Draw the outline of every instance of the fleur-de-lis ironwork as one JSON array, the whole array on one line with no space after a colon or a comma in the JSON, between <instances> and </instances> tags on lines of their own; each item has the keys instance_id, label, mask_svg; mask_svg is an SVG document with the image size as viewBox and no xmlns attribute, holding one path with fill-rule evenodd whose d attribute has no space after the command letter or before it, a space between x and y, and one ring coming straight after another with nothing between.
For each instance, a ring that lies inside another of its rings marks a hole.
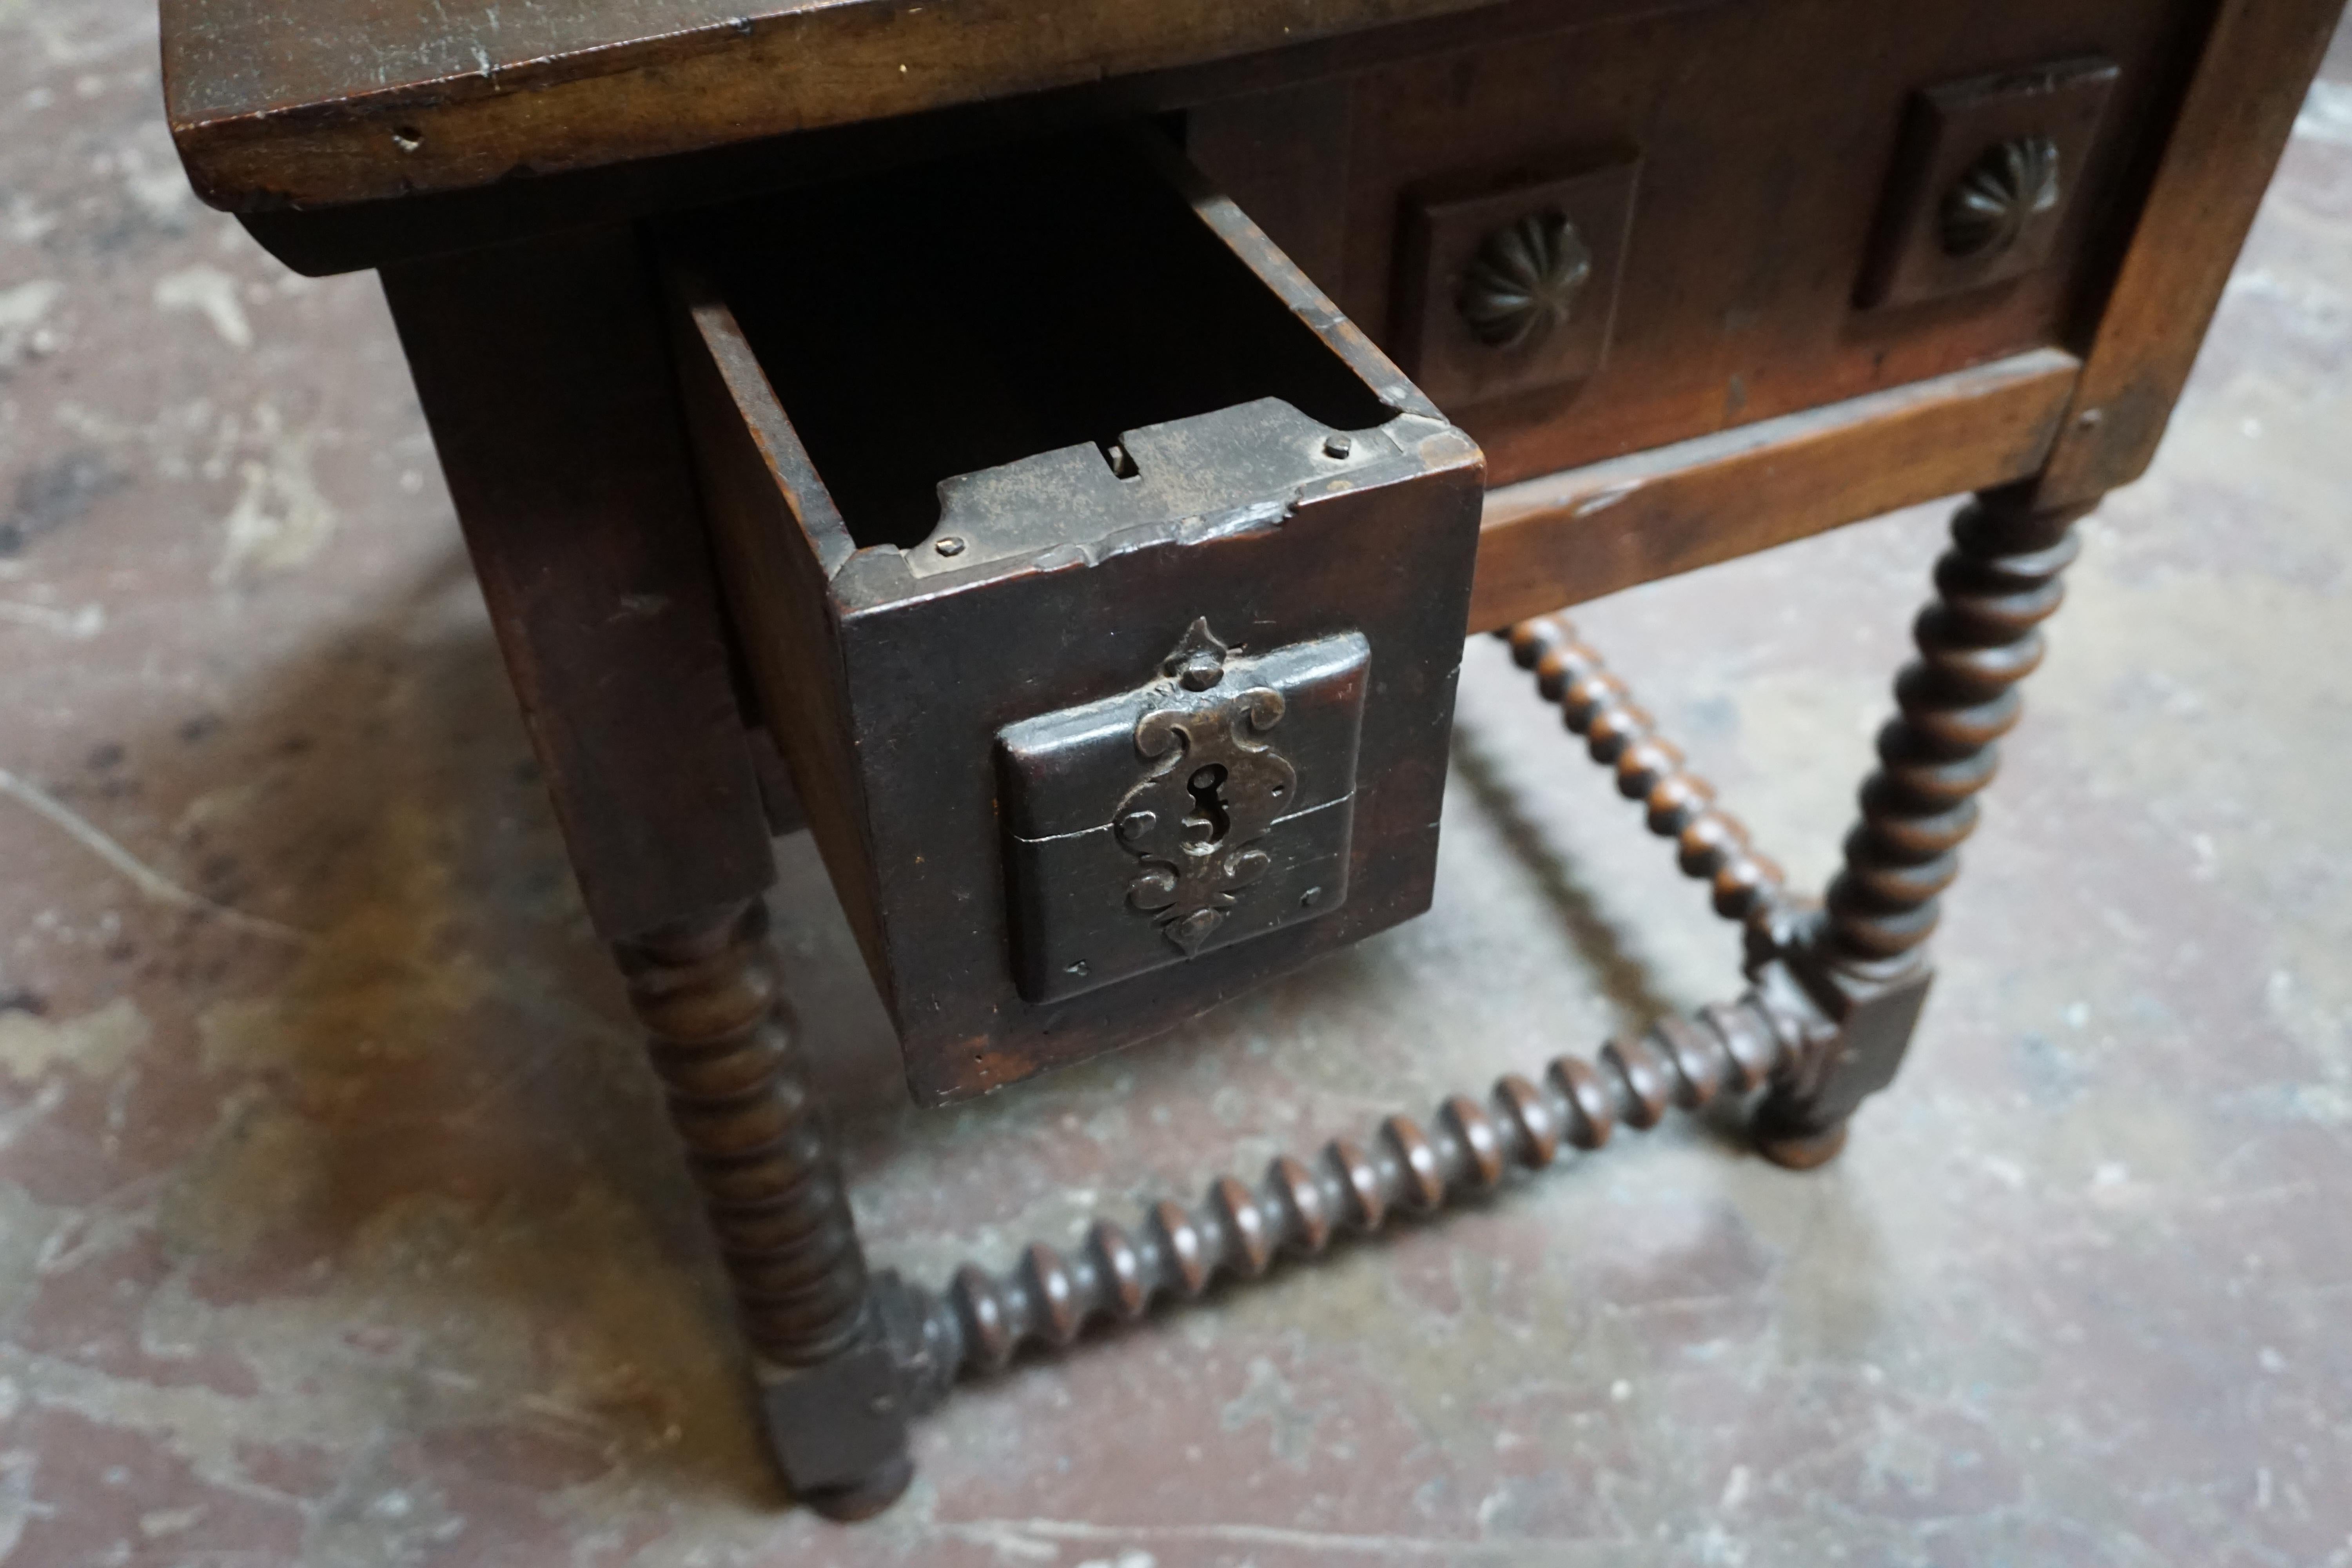
<instances>
[{"instance_id":1,"label":"fleur-de-lis ironwork","mask_svg":"<svg viewBox=\"0 0 2352 1568\"><path fill-rule=\"evenodd\" d=\"M1488 233L1464 274L1456 307L1474 335L1490 347L1507 348L1540 340L1566 323L1594 269L1592 252L1568 217L1549 210L1525 216Z\"/></svg>"},{"instance_id":2,"label":"fleur-de-lis ironwork","mask_svg":"<svg viewBox=\"0 0 2352 1568\"><path fill-rule=\"evenodd\" d=\"M1988 149L1974 161L1947 194L1940 211L1942 244L1948 255L1960 258L1997 254L2015 243L2032 218L2056 208L2061 199L2061 157L2055 143L2048 136L2032 135L2007 140Z\"/></svg>"},{"instance_id":3,"label":"fleur-de-lis ironwork","mask_svg":"<svg viewBox=\"0 0 2352 1568\"><path fill-rule=\"evenodd\" d=\"M1112 822L1119 845L1145 862L1129 885L1129 902L1152 918L1169 940L1189 957L1196 954L1226 918L1240 890L1262 878L1273 864L1270 855L1254 846L1297 796L1295 766L1262 738L1285 715L1285 698L1265 687L1221 692L1225 647L1200 619L1163 666L1182 695L1171 692L1172 705L1151 709L1136 724L1135 743L1139 755L1158 765L1121 800Z\"/></svg>"}]
</instances>

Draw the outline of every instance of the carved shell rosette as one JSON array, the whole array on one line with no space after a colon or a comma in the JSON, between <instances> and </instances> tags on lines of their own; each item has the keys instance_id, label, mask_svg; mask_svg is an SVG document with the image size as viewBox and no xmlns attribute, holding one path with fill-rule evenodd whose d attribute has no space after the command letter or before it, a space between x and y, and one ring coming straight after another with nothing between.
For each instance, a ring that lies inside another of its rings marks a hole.
<instances>
[{"instance_id":1,"label":"carved shell rosette","mask_svg":"<svg viewBox=\"0 0 2352 1568\"><path fill-rule=\"evenodd\" d=\"M2032 135L2005 141L1984 151L1946 195L1940 214L1942 244L1947 254L1958 259L1996 254L2013 245L2032 219L2056 207L2061 198L2061 157L2055 143L2047 136Z\"/></svg>"},{"instance_id":2,"label":"carved shell rosette","mask_svg":"<svg viewBox=\"0 0 2352 1568\"><path fill-rule=\"evenodd\" d=\"M1592 275L1594 264L1591 249L1570 220L1556 211L1528 215L1488 234L1465 272L1456 302L1459 312L1477 341L1495 348L1511 348L1543 338L1568 321L1578 298Z\"/></svg>"}]
</instances>

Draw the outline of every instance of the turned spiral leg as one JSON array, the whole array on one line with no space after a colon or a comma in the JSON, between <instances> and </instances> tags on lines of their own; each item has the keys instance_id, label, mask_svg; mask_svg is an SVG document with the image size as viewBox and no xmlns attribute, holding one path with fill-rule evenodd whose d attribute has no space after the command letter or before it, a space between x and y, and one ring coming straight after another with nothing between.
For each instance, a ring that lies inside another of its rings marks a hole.
<instances>
[{"instance_id":1,"label":"turned spiral leg","mask_svg":"<svg viewBox=\"0 0 2352 1568\"><path fill-rule=\"evenodd\" d=\"M766 945L766 908L758 900L680 925L614 947L635 1011L652 1037L648 1049L731 1281L747 1336L768 1373L824 1367L870 1338L867 1273L820 1105L812 1092ZM894 1472L811 1487L805 1500L836 1515L869 1512L904 1489L906 1474Z\"/></svg>"},{"instance_id":2,"label":"turned spiral leg","mask_svg":"<svg viewBox=\"0 0 2352 1568\"><path fill-rule=\"evenodd\" d=\"M1958 848L1978 823L1977 795L1991 781L1998 764L1997 740L2017 723L2021 705L2018 684L2043 658L2041 626L2063 597L2060 574L2077 552L2072 526L2091 506L2037 509L2026 486L1981 495L1964 507L1951 525L1952 546L1934 569L1937 595L1914 624L1918 657L1901 671L1894 686L1899 712L1877 736L1878 766L1860 791L1862 819L1844 843L1844 866L1827 889L1824 924L1809 956L1816 987L1840 1019L1841 1039L1767 1100L1757 1121L1760 1145L1769 1156L1793 1166L1815 1165L1837 1152L1852 1110L1894 1077L1930 978L1923 946L1937 923L1939 897L1958 873Z\"/></svg>"},{"instance_id":3,"label":"turned spiral leg","mask_svg":"<svg viewBox=\"0 0 2352 1568\"><path fill-rule=\"evenodd\" d=\"M1682 751L1658 732L1653 717L1634 701L1624 683L1563 616L1541 616L1518 623L1496 634L1509 643L1516 664L1534 673L1543 698L1559 707L1566 728L1585 741L1591 758L1612 770L1621 794L1642 804L1649 830L1675 843L1677 864L1685 875L1709 883L1715 910L1760 934L1769 933L1787 906L1780 867L1753 848L1747 829L1717 802L1713 786L1685 766Z\"/></svg>"},{"instance_id":4,"label":"turned spiral leg","mask_svg":"<svg viewBox=\"0 0 2352 1568\"><path fill-rule=\"evenodd\" d=\"M1609 1043L1593 1061L1561 1056L1535 1081L1512 1074L1498 1080L1485 1102L1462 1095L1446 1100L1428 1124L1393 1115L1363 1142L1335 1138L1311 1161L1277 1157L1255 1185L1229 1175L1214 1180L1200 1205L1159 1202L1135 1231L1102 1221L1069 1256L1041 1243L1027 1247L1017 1266L1000 1276L969 1264L929 1307L928 1334L949 1377L1002 1369L1024 1344L1056 1350L1071 1344L1091 1321L1135 1321L1161 1299L1196 1300L1221 1276L1252 1280L1286 1256L1313 1257L1346 1235L1375 1233L1395 1216L1429 1216L1452 1203L1496 1189L1511 1167L1544 1168L1567 1149L1597 1150L1619 1125L1643 1131L1658 1124L1671 1107L1697 1110L1722 1096L1757 1089L1804 1048L1816 1024L1751 992L1736 1004L1662 1020L1642 1037Z\"/></svg>"},{"instance_id":5,"label":"turned spiral leg","mask_svg":"<svg viewBox=\"0 0 2352 1568\"><path fill-rule=\"evenodd\" d=\"M2041 510L1997 493L1969 502L1952 523L1952 545L1934 571L1937 595L1914 625L1919 657L1901 671L1895 687L1899 713L1877 737L1878 767L1860 791L1862 819L1845 843L1845 866L1828 889L1829 934L1840 960L1867 965L1908 962L1938 921L1938 897L1958 872L1958 849L1979 820L1975 797L1990 781L1998 766L1997 739L2016 724L2022 706L2017 684L2041 662L2044 645L2038 625L2055 611L2063 595L2060 574L2077 552L2070 526L2087 508Z\"/></svg>"}]
</instances>

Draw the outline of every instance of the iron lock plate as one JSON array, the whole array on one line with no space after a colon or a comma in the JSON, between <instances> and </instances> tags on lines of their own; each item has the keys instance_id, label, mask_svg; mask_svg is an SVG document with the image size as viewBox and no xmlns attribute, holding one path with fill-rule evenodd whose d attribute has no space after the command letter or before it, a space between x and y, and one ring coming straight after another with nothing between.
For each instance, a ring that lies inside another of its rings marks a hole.
<instances>
[{"instance_id":1,"label":"iron lock plate","mask_svg":"<svg viewBox=\"0 0 2352 1568\"><path fill-rule=\"evenodd\" d=\"M1156 677L1129 691L1004 727L995 748L1005 805L1007 881L1016 984L1031 1003L1055 1002L1336 910L1347 899L1358 754L1370 662L1370 642L1360 633L1338 634L1247 657L1229 649L1201 619L1160 664Z\"/></svg>"}]
</instances>

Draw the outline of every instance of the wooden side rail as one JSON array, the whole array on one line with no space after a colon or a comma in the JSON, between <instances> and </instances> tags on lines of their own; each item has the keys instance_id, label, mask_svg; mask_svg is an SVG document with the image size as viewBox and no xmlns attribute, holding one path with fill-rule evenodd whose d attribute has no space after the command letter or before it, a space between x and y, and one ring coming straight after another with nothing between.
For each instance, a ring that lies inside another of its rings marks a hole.
<instances>
[{"instance_id":1,"label":"wooden side rail","mask_svg":"<svg viewBox=\"0 0 2352 1568\"><path fill-rule=\"evenodd\" d=\"M1470 622L1472 632L1492 631L1574 604L1945 496L2006 484L2036 474L2055 440L2082 366L2074 355L2044 348L1929 380L1496 489L1486 497Z\"/></svg>"}]
</instances>

